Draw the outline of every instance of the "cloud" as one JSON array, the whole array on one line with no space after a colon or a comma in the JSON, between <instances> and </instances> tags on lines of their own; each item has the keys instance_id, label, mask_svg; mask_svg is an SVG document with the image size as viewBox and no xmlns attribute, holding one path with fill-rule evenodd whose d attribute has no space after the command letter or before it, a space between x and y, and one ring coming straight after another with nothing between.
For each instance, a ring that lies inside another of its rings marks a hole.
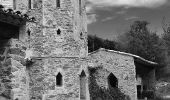
<instances>
[{"instance_id":1,"label":"cloud","mask_svg":"<svg viewBox=\"0 0 170 100\"><path fill-rule=\"evenodd\" d=\"M132 17L128 17L124 19L128 21L129 20L139 19L138 18L140 17L134 16L130 16Z\"/></svg>"},{"instance_id":2,"label":"cloud","mask_svg":"<svg viewBox=\"0 0 170 100\"><path fill-rule=\"evenodd\" d=\"M97 15L95 14L89 14L91 15L87 15L87 24L91 24L97 21Z\"/></svg>"},{"instance_id":3,"label":"cloud","mask_svg":"<svg viewBox=\"0 0 170 100\"><path fill-rule=\"evenodd\" d=\"M129 7L140 7L153 8L161 6L165 4L167 4L165 3L169 0L87 0L94 8L94 6L99 7L119 7L123 6L128 8Z\"/></svg>"},{"instance_id":4,"label":"cloud","mask_svg":"<svg viewBox=\"0 0 170 100\"><path fill-rule=\"evenodd\" d=\"M103 22L111 20L115 18L116 17L107 17L101 20Z\"/></svg>"}]
</instances>

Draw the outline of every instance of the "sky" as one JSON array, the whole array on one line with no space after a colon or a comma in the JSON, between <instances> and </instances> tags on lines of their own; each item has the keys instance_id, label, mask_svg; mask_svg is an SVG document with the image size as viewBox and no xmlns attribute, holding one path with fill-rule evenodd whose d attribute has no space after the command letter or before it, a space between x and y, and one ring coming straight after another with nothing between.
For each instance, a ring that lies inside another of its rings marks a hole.
<instances>
[{"instance_id":1,"label":"sky","mask_svg":"<svg viewBox=\"0 0 170 100\"><path fill-rule=\"evenodd\" d=\"M117 40L118 39L117 37L123 34L129 30L132 23L137 20L146 21L150 23L148 26L148 27L152 32L156 32L159 36L162 36L163 32L162 27L163 18L164 19L166 24L170 23L170 0L87 0L86 11L87 11L88 19L87 17L88 27L88 34L95 35L105 39Z\"/></svg>"}]
</instances>

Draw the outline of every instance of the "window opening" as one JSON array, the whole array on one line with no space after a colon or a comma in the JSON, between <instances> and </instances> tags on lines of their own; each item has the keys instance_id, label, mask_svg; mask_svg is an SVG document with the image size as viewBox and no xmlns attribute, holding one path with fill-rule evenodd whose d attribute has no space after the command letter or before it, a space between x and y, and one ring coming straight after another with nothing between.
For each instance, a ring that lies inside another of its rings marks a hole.
<instances>
[{"instance_id":1,"label":"window opening","mask_svg":"<svg viewBox=\"0 0 170 100\"><path fill-rule=\"evenodd\" d=\"M141 99L142 97L142 86L141 85L137 85L137 95L138 99Z\"/></svg>"},{"instance_id":2,"label":"window opening","mask_svg":"<svg viewBox=\"0 0 170 100\"><path fill-rule=\"evenodd\" d=\"M31 0L29 0L28 5L29 9L31 9Z\"/></svg>"},{"instance_id":3,"label":"window opening","mask_svg":"<svg viewBox=\"0 0 170 100\"><path fill-rule=\"evenodd\" d=\"M114 87L112 88L117 88L118 86L118 80L114 75L112 72L108 77L108 82L109 86Z\"/></svg>"},{"instance_id":4,"label":"window opening","mask_svg":"<svg viewBox=\"0 0 170 100\"><path fill-rule=\"evenodd\" d=\"M62 86L62 74L59 72L56 77L56 85L58 86Z\"/></svg>"},{"instance_id":5,"label":"window opening","mask_svg":"<svg viewBox=\"0 0 170 100\"><path fill-rule=\"evenodd\" d=\"M61 30L59 28L57 31L57 35L60 35L61 34Z\"/></svg>"},{"instance_id":6,"label":"window opening","mask_svg":"<svg viewBox=\"0 0 170 100\"><path fill-rule=\"evenodd\" d=\"M59 9L60 7L60 0L56 0L56 5Z\"/></svg>"}]
</instances>

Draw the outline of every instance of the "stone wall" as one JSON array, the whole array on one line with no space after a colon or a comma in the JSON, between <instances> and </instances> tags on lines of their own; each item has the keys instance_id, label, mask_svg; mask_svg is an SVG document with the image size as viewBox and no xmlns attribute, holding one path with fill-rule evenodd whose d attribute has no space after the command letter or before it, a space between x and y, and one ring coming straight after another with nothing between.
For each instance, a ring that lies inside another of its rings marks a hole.
<instances>
[{"instance_id":1,"label":"stone wall","mask_svg":"<svg viewBox=\"0 0 170 100\"><path fill-rule=\"evenodd\" d=\"M35 17L36 21L36 25L31 32L31 42L30 44L35 56L39 57L41 56L45 56L70 57L83 57L87 56L87 28L86 19L85 2L86 1L82 0L81 12L83 12L80 14L79 4L79 0L61 0L61 6L60 8L56 7L56 0L40 0L36 1L37 3L37 8L28 9L28 0L18 0L17 3L17 10L19 10L23 12L27 12L27 14L31 17ZM57 33L58 28L59 29L61 30L61 34L57 34Z\"/></svg>"},{"instance_id":2,"label":"stone wall","mask_svg":"<svg viewBox=\"0 0 170 100\"><path fill-rule=\"evenodd\" d=\"M38 58L40 59L35 59L33 60L33 64L29 67L30 83L30 92L31 100L80 100L80 89L79 91L80 85L80 78L79 76L83 68L87 74L86 64L87 66L86 62L77 58L43 58L45 59ZM63 84L61 87L57 87L56 84L56 75L60 72L63 76ZM87 82L86 84L88 84Z\"/></svg>"},{"instance_id":3,"label":"stone wall","mask_svg":"<svg viewBox=\"0 0 170 100\"><path fill-rule=\"evenodd\" d=\"M0 71L0 98L5 98L5 100L11 99L16 100L14 99L23 100L29 100L28 93L28 85L27 80L26 67L25 63L26 65L25 59L24 61L26 47L25 46L23 43L15 39L11 39L9 40L1 40L0 43L1 41L0 50L1 48L0 56L1 60L0 65L1 63L0 69L1 73Z\"/></svg>"},{"instance_id":4,"label":"stone wall","mask_svg":"<svg viewBox=\"0 0 170 100\"><path fill-rule=\"evenodd\" d=\"M137 100L136 80L136 75L134 61L133 57L123 54L116 53L112 52L108 52L103 50L100 50L100 51L93 53L89 55L89 59L88 66L91 67L103 67L103 69L97 70L98 74L96 74L97 80L96 80L97 82L100 87L107 88L108 86L108 79L107 79L109 74L112 73L115 75L118 80L118 88L124 93L129 96L130 96L131 100Z\"/></svg>"},{"instance_id":5,"label":"stone wall","mask_svg":"<svg viewBox=\"0 0 170 100\"><path fill-rule=\"evenodd\" d=\"M78 58L83 58L87 56L87 27L86 22L85 1L83 0L81 1L82 6L81 10L82 13L80 14L79 4L78 0L61 0L61 7L56 7L56 0L35 0L37 4L36 8L29 9L28 0L17 0L17 4L16 9L27 13L31 17L35 17L36 21L35 23L27 23L26 28L26 33L30 33L30 35L27 34L28 37L25 39L28 46L26 53L26 58L33 59L33 63L28 66L29 80L30 81L29 85L30 87L29 92L31 100L55 100L60 98L60 100L79 100L80 85L79 78L79 74L84 67L85 71L87 63L86 63ZM63 74L64 82L63 87L56 87L56 81L55 77L58 72L62 72L60 73ZM60 29L61 33L59 35L57 31ZM32 2L32 6L33 4L35 2Z\"/></svg>"}]
</instances>

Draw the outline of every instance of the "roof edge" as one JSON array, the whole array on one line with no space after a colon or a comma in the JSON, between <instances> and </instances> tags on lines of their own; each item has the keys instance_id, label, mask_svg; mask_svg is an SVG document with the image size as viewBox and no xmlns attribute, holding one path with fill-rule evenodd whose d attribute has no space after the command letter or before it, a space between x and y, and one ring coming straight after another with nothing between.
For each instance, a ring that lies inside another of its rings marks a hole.
<instances>
[{"instance_id":1,"label":"roof edge","mask_svg":"<svg viewBox=\"0 0 170 100\"><path fill-rule=\"evenodd\" d=\"M134 60L136 59L140 61L148 63L148 64L157 66L158 64L158 63L147 60L137 55L136 55L129 53L119 51L111 50L103 48L101 48L97 50L87 54L90 55L91 55L97 52L101 51L105 51L109 52L116 53L129 56L136 58Z\"/></svg>"}]
</instances>

